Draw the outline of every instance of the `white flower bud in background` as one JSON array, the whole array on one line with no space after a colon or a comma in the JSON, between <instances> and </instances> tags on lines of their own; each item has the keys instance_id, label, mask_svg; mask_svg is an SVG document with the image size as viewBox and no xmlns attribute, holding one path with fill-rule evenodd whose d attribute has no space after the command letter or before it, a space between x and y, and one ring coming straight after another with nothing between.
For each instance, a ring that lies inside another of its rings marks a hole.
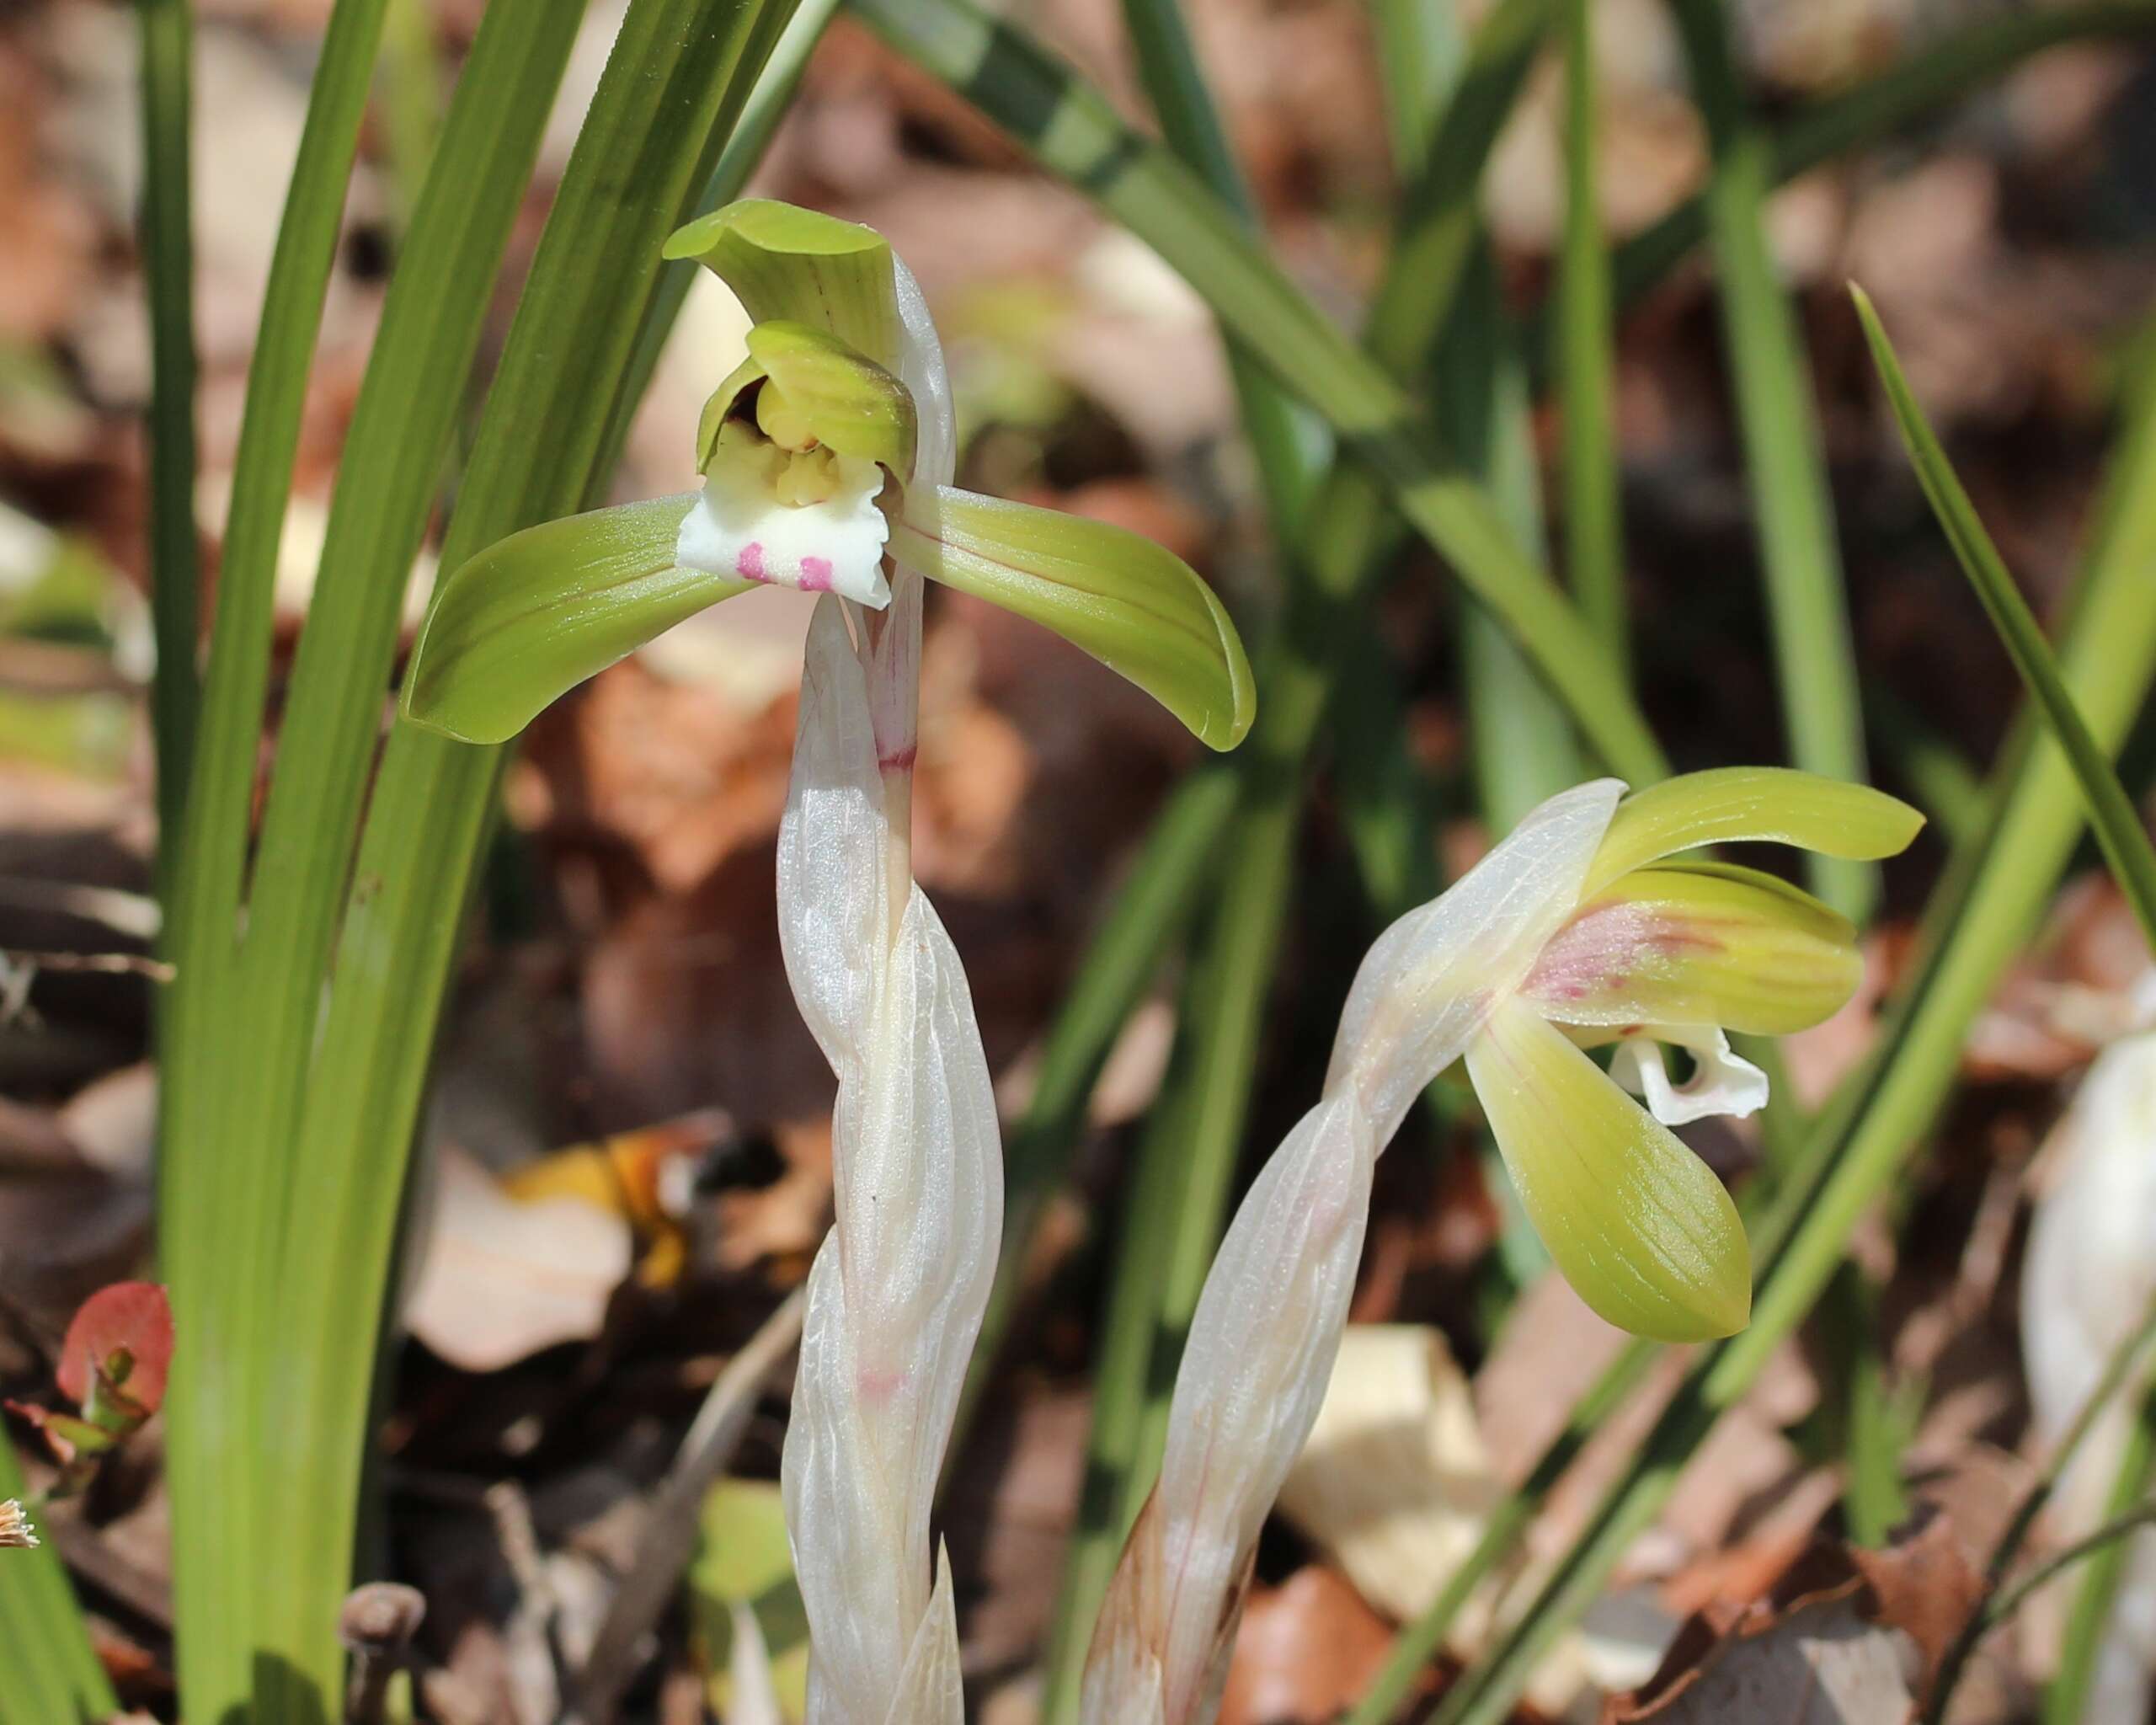
<instances>
[{"instance_id":1,"label":"white flower bud in background","mask_svg":"<svg viewBox=\"0 0 2156 1725\"><path fill-rule=\"evenodd\" d=\"M2052 1183L2036 1207L2021 1284L2022 1346L2036 1432L2047 1444L2059 1439L2096 1386L2109 1355L2140 1322L2156 1292L2156 1033L2142 1033L2116 1042L2095 1060L2046 1150ZM2143 1725L2156 1657L2156 1536L2143 1533L2132 1542L2089 1692L2084 1725ZM2131 1383L2105 1411L2069 1464L2053 1502L2056 1530L2062 1542L2089 1531L2100 1521L2128 1429L2142 1397Z\"/></svg>"}]
</instances>

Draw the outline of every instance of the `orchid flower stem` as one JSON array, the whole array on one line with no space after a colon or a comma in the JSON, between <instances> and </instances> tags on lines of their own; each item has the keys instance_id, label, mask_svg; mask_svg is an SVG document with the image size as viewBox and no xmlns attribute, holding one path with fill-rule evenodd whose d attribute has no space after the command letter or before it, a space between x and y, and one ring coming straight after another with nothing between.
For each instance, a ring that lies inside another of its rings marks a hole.
<instances>
[{"instance_id":1,"label":"orchid flower stem","mask_svg":"<svg viewBox=\"0 0 2156 1725\"><path fill-rule=\"evenodd\" d=\"M1758 542L1791 759L1800 767L1848 782L1867 780L1854 649L1821 440L1802 335L1770 253L1764 218L1772 149L1764 126L1747 111L1723 0L1675 0L1674 11L1712 152L1705 208L1718 270L1725 338L1758 526ZM1809 866L1813 889L1827 903L1862 927L1878 900L1876 866L1815 857Z\"/></svg>"},{"instance_id":2,"label":"orchid flower stem","mask_svg":"<svg viewBox=\"0 0 2156 1725\"><path fill-rule=\"evenodd\" d=\"M1987 1558L1984 1575L1985 1595L1941 1655L1934 1683L1920 1717L1920 1725L1940 1725L1967 1660L1983 1635L2012 1609L2004 1604L2002 1589L2041 1514L2050 1502L2065 1471L2156 1336L2156 1300L2152 1300L2137 1323L2112 1348L2097 1380L2014 1512ZM2016 1602L2026 1586L2015 1590Z\"/></svg>"},{"instance_id":3,"label":"orchid flower stem","mask_svg":"<svg viewBox=\"0 0 2156 1725\"><path fill-rule=\"evenodd\" d=\"M2093 1555L2074 1600L2057 1670L2044 1697L2042 1725L2079 1725L2101 1648L2110 1626L2129 1550L2124 1542L2108 1541ZM2156 1386L2144 1391L2116 1469L2107 1506L2107 1521L2112 1525L2143 1503L2156 1471Z\"/></svg>"},{"instance_id":4,"label":"orchid flower stem","mask_svg":"<svg viewBox=\"0 0 2156 1725\"><path fill-rule=\"evenodd\" d=\"M200 688L197 665L200 572L195 524L195 373L190 216L191 20L186 0L138 0L141 58L144 184L141 218L142 254L150 308L152 376L149 435L152 595L157 653L153 697L160 830L176 836L183 824Z\"/></svg>"},{"instance_id":5,"label":"orchid flower stem","mask_svg":"<svg viewBox=\"0 0 2156 1725\"><path fill-rule=\"evenodd\" d=\"M1928 913L1922 950L1872 1058L1838 1092L1815 1124L1800 1167L1779 1194L1754 1242L1763 1271L1748 1330L1703 1350L1630 1467L1609 1488L1533 1603L1482 1664L1457 1684L1437 1717L1443 1725L1497 1725L1544 1651L1592 1602L1630 1541L1653 1519L1692 1450L1721 1414L1746 1393L1772 1351L1801 1320L1844 1258L1850 1231L1912 1155L1955 1078L1965 1031L2032 925L2082 829L2078 788L2063 756L2025 724L1994 772L1992 815L1975 841L1960 849ZM2145 383L2111 477L2097 544L2061 657L2077 701L2098 737L2115 740L2138 711L2156 668L2156 618L2145 602L2145 571L2156 553L2156 390Z\"/></svg>"}]
</instances>

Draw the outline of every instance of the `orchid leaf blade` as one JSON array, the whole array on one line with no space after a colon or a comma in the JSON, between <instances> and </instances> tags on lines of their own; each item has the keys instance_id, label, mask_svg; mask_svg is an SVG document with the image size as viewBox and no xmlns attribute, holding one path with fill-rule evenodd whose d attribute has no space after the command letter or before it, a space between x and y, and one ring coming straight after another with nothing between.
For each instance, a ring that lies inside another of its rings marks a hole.
<instances>
[{"instance_id":1,"label":"orchid leaf blade","mask_svg":"<svg viewBox=\"0 0 2156 1725\"><path fill-rule=\"evenodd\" d=\"M549 521L506 537L459 566L440 585L404 681L403 713L416 723L469 743L508 741L554 699L692 614L746 590L751 583L674 566L677 534L694 495L682 494Z\"/></svg>"},{"instance_id":2,"label":"orchid leaf blade","mask_svg":"<svg viewBox=\"0 0 2156 1725\"><path fill-rule=\"evenodd\" d=\"M2118 883L2151 942L2156 943L2156 853L2133 804L2063 679L2056 657L1972 505L1922 410L1869 296L1852 283L1851 292L1886 396L1932 510L2041 716L2071 766L2086 804L2090 825Z\"/></svg>"},{"instance_id":3,"label":"orchid leaf blade","mask_svg":"<svg viewBox=\"0 0 2156 1725\"><path fill-rule=\"evenodd\" d=\"M1470 1071L1502 1153L1534 1226L1572 1285L1601 1317L1632 1333L1668 1342L1700 1341L1736 1333L1749 1320L1750 1248L1728 1191L1697 1156L1624 1092L1534 1007L1517 999L1500 1007L1468 1054Z\"/></svg>"},{"instance_id":4,"label":"orchid leaf blade","mask_svg":"<svg viewBox=\"0 0 2156 1725\"><path fill-rule=\"evenodd\" d=\"M909 493L904 520L894 526L892 549L899 561L954 589L988 600L1053 630L1153 696L1208 745L1226 750L1240 742L1255 718L1255 686L1240 637L1210 587L1182 559L1149 539L1108 524L944 487Z\"/></svg>"},{"instance_id":5,"label":"orchid leaf blade","mask_svg":"<svg viewBox=\"0 0 2156 1725\"><path fill-rule=\"evenodd\" d=\"M1629 871L1683 851L1714 844L1752 841L1780 842L1834 858L1868 861L1890 857L1906 848L1924 824L1921 814L1900 800L1873 788L1790 768L1738 766L1681 775L1636 793L1620 804L1590 873L1586 893L1593 895Z\"/></svg>"}]
</instances>

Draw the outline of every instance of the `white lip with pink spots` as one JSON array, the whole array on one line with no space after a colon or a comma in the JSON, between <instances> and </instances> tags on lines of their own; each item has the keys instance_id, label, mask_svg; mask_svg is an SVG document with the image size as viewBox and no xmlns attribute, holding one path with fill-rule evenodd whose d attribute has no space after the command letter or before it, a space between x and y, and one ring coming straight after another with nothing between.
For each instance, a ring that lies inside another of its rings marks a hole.
<instances>
[{"instance_id":1,"label":"white lip with pink spots","mask_svg":"<svg viewBox=\"0 0 2156 1725\"><path fill-rule=\"evenodd\" d=\"M869 460L839 457L839 486L832 498L819 503L793 507L776 500L763 468L728 461L723 453L707 475L703 493L682 521L675 553L677 565L812 593L833 592L875 610L887 606L892 595L881 564L889 526L876 501L885 479L881 467Z\"/></svg>"}]
</instances>

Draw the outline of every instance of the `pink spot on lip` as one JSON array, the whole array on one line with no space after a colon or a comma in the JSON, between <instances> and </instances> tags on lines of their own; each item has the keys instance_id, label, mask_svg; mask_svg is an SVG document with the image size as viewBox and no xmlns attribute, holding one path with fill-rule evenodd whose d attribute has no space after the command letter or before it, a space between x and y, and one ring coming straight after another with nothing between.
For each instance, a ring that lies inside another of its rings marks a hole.
<instances>
[{"instance_id":1,"label":"pink spot on lip","mask_svg":"<svg viewBox=\"0 0 2156 1725\"><path fill-rule=\"evenodd\" d=\"M740 548L736 559L737 574L744 579L760 581L766 579L763 559L763 548L760 542L750 542Z\"/></svg>"},{"instance_id":2,"label":"pink spot on lip","mask_svg":"<svg viewBox=\"0 0 2156 1725\"><path fill-rule=\"evenodd\" d=\"M911 771L915 764L917 755L917 745L908 745L879 756L879 769L886 773Z\"/></svg>"},{"instance_id":3,"label":"pink spot on lip","mask_svg":"<svg viewBox=\"0 0 2156 1725\"><path fill-rule=\"evenodd\" d=\"M801 558L801 587L803 591L821 592L830 590L832 583L833 569L830 559L810 554Z\"/></svg>"}]
</instances>

